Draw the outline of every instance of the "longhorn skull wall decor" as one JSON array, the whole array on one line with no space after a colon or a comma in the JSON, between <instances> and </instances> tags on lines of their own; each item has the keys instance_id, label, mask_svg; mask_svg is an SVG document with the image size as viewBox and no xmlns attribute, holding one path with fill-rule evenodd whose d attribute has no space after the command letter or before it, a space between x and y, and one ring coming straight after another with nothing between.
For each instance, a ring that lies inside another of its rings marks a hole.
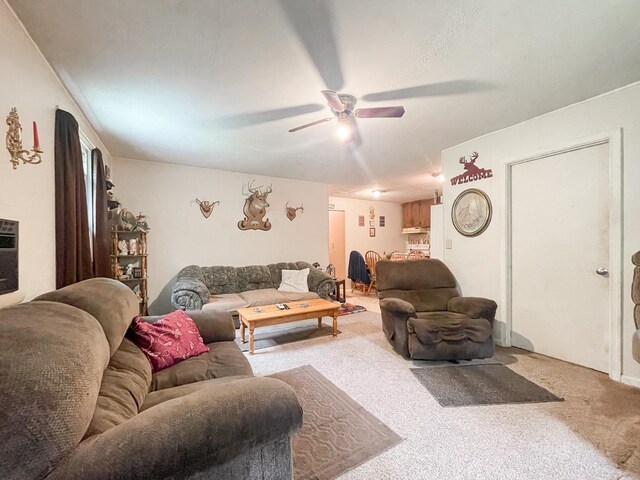
<instances>
[{"instance_id":1,"label":"longhorn skull wall decor","mask_svg":"<svg viewBox=\"0 0 640 480\"><path fill-rule=\"evenodd\" d=\"M242 230L249 230L249 229L266 231L270 230L271 226L269 219L264 219L266 213L266 209L270 206L267 201L267 197L272 191L272 186L267 187L263 190L263 186L255 188L252 186L253 180L247 184L247 193L244 192L244 184L243 187L243 195L247 196L243 209L245 218L238 222L238 228Z\"/></svg>"},{"instance_id":2,"label":"longhorn skull wall decor","mask_svg":"<svg viewBox=\"0 0 640 480\"><path fill-rule=\"evenodd\" d=\"M296 217L298 209L299 210L300 210L302 214L304 211L303 205L302 203L300 207L293 208L295 207L289 207L288 205L288 201L285 207L285 211L287 218L291 221L293 221Z\"/></svg>"},{"instance_id":3,"label":"longhorn skull wall decor","mask_svg":"<svg viewBox=\"0 0 640 480\"><path fill-rule=\"evenodd\" d=\"M220 204L220 202L218 201L211 202L204 200L206 201L200 201L196 196L195 202L199 205L200 209L201 212L205 219L208 218L211 214L215 206Z\"/></svg>"}]
</instances>

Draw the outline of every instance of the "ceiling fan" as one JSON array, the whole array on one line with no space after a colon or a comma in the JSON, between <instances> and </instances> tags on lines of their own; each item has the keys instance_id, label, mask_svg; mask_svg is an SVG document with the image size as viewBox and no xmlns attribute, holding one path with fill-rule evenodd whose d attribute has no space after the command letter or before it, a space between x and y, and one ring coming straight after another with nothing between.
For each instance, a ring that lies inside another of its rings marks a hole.
<instances>
[{"instance_id":1,"label":"ceiling fan","mask_svg":"<svg viewBox=\"0 0 640 480\"><path fill-rule=\"evenodd\" d=\"M355 105L358 101L353 95L347 94L340 94L332 90L321 90L334 116L325 118L290 129L289 132L293 133L303 129L336 119L340 124L338 131L338 136L346 141L354 141L359 143L360 139L355 120L355 118L398 118L404 116L405 110L403 106L376 107L355 109Z\"/></svg>"}]
</instances>

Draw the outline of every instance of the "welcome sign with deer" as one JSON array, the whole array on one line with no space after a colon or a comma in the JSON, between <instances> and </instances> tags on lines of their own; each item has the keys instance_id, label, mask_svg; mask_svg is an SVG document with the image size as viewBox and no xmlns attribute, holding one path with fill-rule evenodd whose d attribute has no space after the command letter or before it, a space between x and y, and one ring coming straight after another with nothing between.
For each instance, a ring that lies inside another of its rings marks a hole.
<instances>
[{"instance_id":1,"label":"welcome sign with deer","mask_svg":"<svg viewBox=\"0 0 640 480\"><path fill-rule=\"evenodd\" d=\"M243 184L243 194L247 196L243 210L245 218L238 222L238 228L242 230L261 230L266 231L270 230L271 226L269 219L264 219L266 213L266 209L270 206L267 200L268 195L273 191L271 186L265 188L265 186L253 187L253 180L247 184L247 193Z\"/></svg>"},{"instance_id":2,"label":"welcome sign with deer","mask_svg":"<svg viewBox=\"0 0 640 480\"><path fill-rule=\"evenodd\" d=\"M480 168L474 164L479 156L478 152L475 151L471 153L469 160L464 156L460 157L459 163L462 164L465 171L464 173L455 177L451 178L451 185L456 185L493 177L491 169Z\"/></svg>"}]
</instances>

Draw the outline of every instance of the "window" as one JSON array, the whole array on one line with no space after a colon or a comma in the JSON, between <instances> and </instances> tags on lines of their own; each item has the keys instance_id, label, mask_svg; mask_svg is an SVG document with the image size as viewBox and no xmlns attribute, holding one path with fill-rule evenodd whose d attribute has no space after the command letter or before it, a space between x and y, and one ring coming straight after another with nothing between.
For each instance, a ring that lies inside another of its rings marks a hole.
<instances>
[{"instance_id":1,"label":"window","mask_svg":"<svg viewBox=\"0 0 640 480\"><path fill-rule=\"evenodd\" d=\"M85 183L86 193L87 207L89 230L91 251L93 252L93 242L95 226L94 213L94 187L92 163L92 157L91 153L93 148L81 133L80 138Z\"/></svg>"}]
</instances>

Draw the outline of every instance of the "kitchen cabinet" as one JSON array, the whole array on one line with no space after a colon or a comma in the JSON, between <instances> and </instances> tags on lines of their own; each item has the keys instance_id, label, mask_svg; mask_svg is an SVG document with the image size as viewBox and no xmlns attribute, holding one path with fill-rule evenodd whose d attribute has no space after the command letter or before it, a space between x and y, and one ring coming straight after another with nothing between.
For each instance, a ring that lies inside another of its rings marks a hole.
<instances>
[{"instance_id":1,"label":"kitchen cabinet","mask_svg":"<svg viewBox=\"0 0 640 480\"><path fill-rule=\"evenodd\" d=\"M421 227L426 228L430 227L430 221L431 207L434 203L432 199L426 199L402 204L402 224L403 228Z\"/></svg>"}]
</instances>

